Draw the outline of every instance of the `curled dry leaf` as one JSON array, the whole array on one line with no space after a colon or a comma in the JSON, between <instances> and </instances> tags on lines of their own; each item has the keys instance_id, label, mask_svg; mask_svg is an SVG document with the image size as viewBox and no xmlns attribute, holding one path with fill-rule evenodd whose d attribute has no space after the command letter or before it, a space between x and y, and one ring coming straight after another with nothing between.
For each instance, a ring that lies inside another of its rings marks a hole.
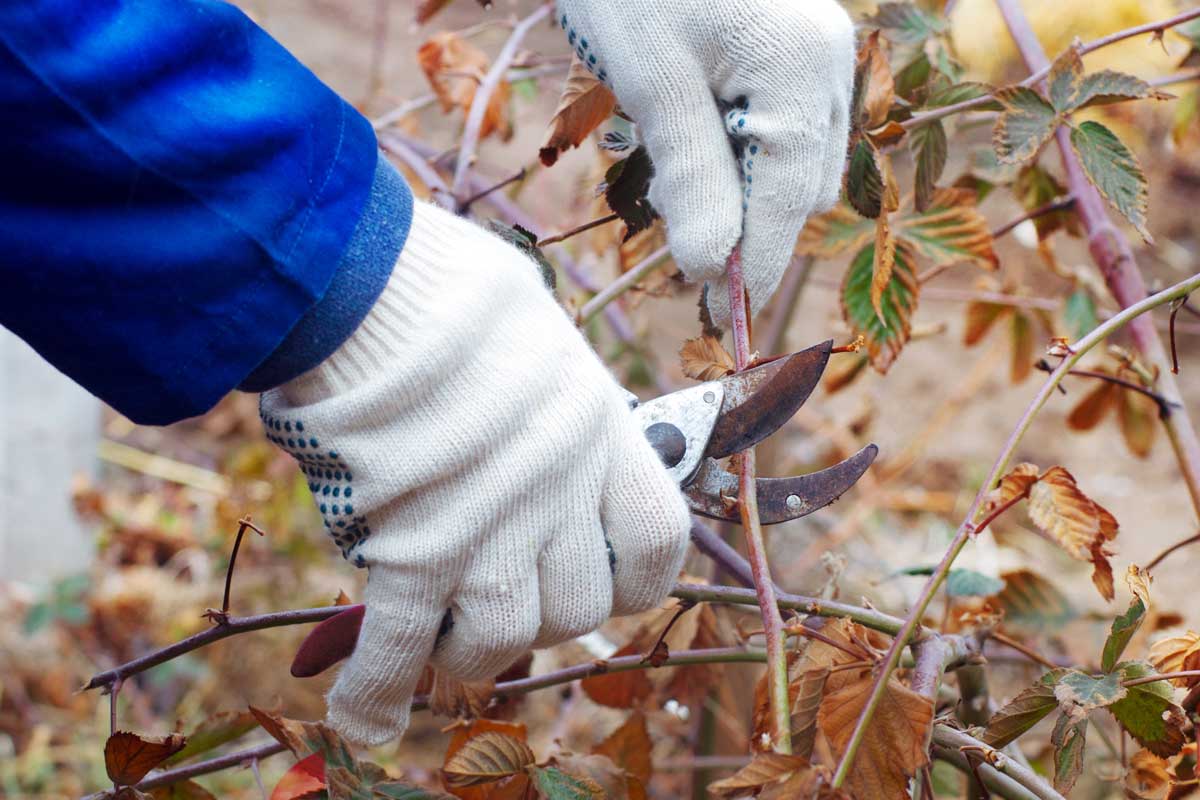
<instances>
[{"instance_id":1,"label":"curled dry leaf","mask_svg":"<svg viewBox=\"0 0 1200 800\"><path fill-rule=\"evenodd\" d=\"M1033 485L1037 482L1040 471L1036 465L1025 463L1018 465L1007 474L1001 478L999 485L989 493L984 506L984 510L990 513L1004 506L1023 498L1027 498Z\"/></svg>"},{"instance_id":2,"label":"curled dry leaf","mask_svg":"<svg viewBox=\"0 0 1200 800\"><path fill-rule=\"evenodd\" d=\"M560 154L580 144L600 125L611 116L616 107L616 98L608 87L591 74L577 55L572 61L564 89L544 141L539 151L539 158L544 166L553 166Z\"/></svg>"},{"instance_id":3,"label":"curled dry leaf","mask_svg":"<svg viewBox=\"0 0 1200 800\"><path fill-rule=\"evenodd\" d=\"M160 738L143 737L131 732L118 731L109 737L104 747L105 766L109 778L118 786L134 786L150 771L184 748L187 739L179 734L173 734Z\"/></svg>"},{"instance_id":4,"label":"curled dry leaf","mask_svg":"<svg viewBox=\"0 0 1200 800\"><path fill-rule=\"evenodd\" d=\"M430 710L434 715L452 718L470 719L482 716L487 708L495 687L495 680L467 683L457 680L442 671L434 670L430 700Z\"/></svg>"},{"instance_id":5,"label":"curled dry leaf","mask_svg":"<svg viewBox=\"0 0 1200 800\"><path fill-rule=\"evenodd\" d=\"M444 765L443 770L447 784L452 787L467 787L497 781L522 772L536 760L529 746L522 740L501 732L489 731L469 739Z\"/></svg>"},{"instance_id":6,"label":"curled dry leaf","mask_svg":"<svg viewBox=\"0 0 1200 800\"><path fill-rule=\"evenodd\" d=\"M417 59L444 111L460 108L466 113L472 106L477 88L488 70L488 56L456 32L440 32L426 40L418 50ZM511 125L508 115L510 88L508 82L502 80L493 92L484 115L480 131L481 138L496 132L506 139L511 135Z\"/></svg>"},{"instance_id":7,"label":"curled dry leaf","mask_svg":"<svg viewBox=\"0 0 1200 800\"><path fill-rule=\"evenodd\" d=\"M1190 630L1184 633L1163 638L1152 644L1149 654L1149 660L1160 673L1170 673L1184 671L1200 670L1200 634ZM1200 677L1172 678L1172 683L1183 688L1190 688L1200 683Z\"/></svg>"},{"instance_id":8,"label":"curled dry leaf","mask_svg":"<svg viewBox=\"0 0 1200 800\"><path fill-rule=\"evenodd\" d=\"M1046 471L1031 488L1029 494L1029 514L1035 525L1074 559L1093 563L1093 582L1106 600L1112 600L1114 596L1112 568L1109 559L1113 552L1111 543L1118 533L1118 523L1111 513L1085 495L1078 487L1072 474L1057 465Z\"/></svg>"},{"instance_id":9,"label":"curled dry leaf","mask_svg":"<svg viewBox=\"0 0 1200 800\"><path fill-rule=\"evenodd\" d=\"M704 335L699 337L685 341L679 353L682 368L685 376L702 381L716 380L736 372L736 366L732 357L723 347L720 341L715 337Z\"/></svg>"},{"instance_id":10,"label":"curled dry leaf","mask_svg":"<svg viewBox=\"0 0 1200 800\"><path fill-rule=\"evenodd\" d=\"M644 783L650 780L652 765L650 756L653 745L647 730L645 716L639 711L634 711L626 721L593 750L593 754L605 756L624 770Z\"/></svg>"},{"instance_id":11,"label":"curled dry leaf","mask_svg":"<svg viewBox=\"0 0 1200 800\"><path fill-rule=\"evenodd\" d=\"M448 786L450 793L461 800L523 800L532 795L531 783L527 774L521 773L497 782L463 787ZM449 763L470 740L487 732L503 733L522 742L526 741L527 734L525 726L521 724L485 719L481 719L455 726L442 764Z\"/></svg>"},{"instance_id":12,"label":"curled dry leaf","mask_svg":"<svg viewBox=\"0 0 1200 800\"><path fill-rule=\"evenodd\" d=\"M283 717L278 714L250 706L250 712L262 727L278 742L286 747L297 757L303 756L312 751L306 742L307 734L303 723Z\"/></svg>"},{"instance_id":13,"label":"curled dry leaf","mask_svg":"<svg viewBox=\"0 0 1200 800\"><path fill-rule=\"evenodd\" d=\"M1130 760L1125 777L1125 787L1127 795L1138 800L1164 800L1170 791L1172 782L1167 761L1147 750L1143 749L1134 754Z\"/></svg>"}]
</instances>

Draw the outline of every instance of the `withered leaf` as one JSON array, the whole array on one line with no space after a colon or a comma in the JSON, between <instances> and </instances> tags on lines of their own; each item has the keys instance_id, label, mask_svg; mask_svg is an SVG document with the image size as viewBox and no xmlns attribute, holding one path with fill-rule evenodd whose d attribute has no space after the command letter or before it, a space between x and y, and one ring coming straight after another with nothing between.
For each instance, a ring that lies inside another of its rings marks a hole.
<instances>
[{"instance_id":1,"label":"withered leaf","mask_svg":"<svg viewBox=\"0 0 1200 800\"><path fill-rule=\"evenodd\" d=\"M593 749L593 753L605 756L612 760L615 764L643 782L648 782L652 772L651 754L653 743L648 733L644 713L635 710L624 723Z\"/></svg>"},{"instance_id":2,"label":"withered leaf","mask_svg":"<svg viewBox=\"0 0 1200 800\"><path fill-rule=\"evenodd\" d=\"M1015 311L1010 320L1011 353L1010 374L1011 380L1014 384L1021 383L1031 374L1034 366L1036 345L1033 323L1027 315L1019 311Z\"/></svg>"},{"instance_id":3,"label":"withered leaf","mask_svg":"<svg viewBox=\"0 0 1200 800\"><path fill-rule=\"evenodd\" d=\"M855 333L865 338L868 356L875 369L881 373L886 373L911 337L912 317L916 310L920 291L915 272L915 254L907 241L899 241L896 246L893 266L890 278L879 299L880 314L872 300L872 287L874 283L875 249L873 244L861 250L852 262L844 279L841 295L843 317Z\"/></svg>"},{"instance_id":4,"label":"withered leaf","mask_svg":"<svg viewBox=\"0 0 1200 800\"><path fill-rule=\"evenodd\" d=\"M186 746L186 738L179 734L172 734L162 738L143 737L131 732L117 731L107 739L104 750L105 764L108 776L117 786L134 786L149 772Z\"/></svg>"},{"instance_id":5,"label":"withered leaf","mask_svg":"<svg viewBox=\"0 0 1200 800\"><path fill-rule=\"evenodd\" d=\"M718 338L711 336L703 335L696 338L685 341L679 353L681 365L684 373L687 377L702 381L712 381L733 374L737 368L733 358L724 348Z\"/></svg>"},{"instance_id":6,"label":"withered leaf","mask_svg":"<svg viewBox=\"0 0 1200 800\"><path fill-rule=\"evenodd\" d=\"M884 294L890 283L895 265L896 251L896 240L891 230L888 213L881 213L876 222L876 237L872 278L870 290L870 298L877 317L882 323L886 324L883 308Z\"/></svg>"},{"instance_id":7,"label":"withered leaf","mask_svg":"<svg viewBox=\"0 0 1200 800\"><path fill-rule=\"evenodd\" d=\"M277 741L289 749L295 756L300 757L309 753L312 749L307 742L307 733L303 723L286 718L281 715L251 706L249 711L263 728Z\"/></svg>"},{"instance_id":8,"label":"withered leaf","mask_svg":"<svg viewBox=\"0 0 1200 800\"><path fill-rule=\"evenodd\" d=\"M1040 471L1036 465L1022 462L1001 478L998 486L990 492L984 505L984 511L993 512L1003 506L1008 505L1020 499L1028 497L1031 489L1038 480Z\"/></svg>"},{"instance_id":9,"label":"withered leaf","mask_svg":"<svg viewBox=\"0 0 1200 800\"><path fill-rule=\"evenodd\" d=\"M462 800L525 800L534 797L530 779L524 772L495 782L464 787L447 786L451 793ZM455 727L442 764L447 763L472 739L486 732L501 733L523 742L527 740L525 725L488 719L478 719Z\"/></svg>"},{"instance_id":10,"label":"withered leaf","mask_svg":"<svg viewBox=\"0 0 1200 800\"><path fill-rule=\"evenodd\" d=\"M929 699L918 694L892 676L857 752L845 786L851 796L884 800L908 798L907 786L911 777L928 762L925 742L933 717L933 706ZM818 714L818 725L838 755L844 754L863 708L871 693L874 677L867 669L856 681L826 695Z\"/></svg>"},{"instance_id":11,"label":"withered leaf","mask_svg":"<svg viewBox=\"0 0 1200 800\"><path fill-rule=\"evenodd\" d=\"M1178 753L1187 741L1183 730L1188 722L1182 708L1173 702L1173 691L1168 681L1162 680L1125 687L1123 698L1108 706L1108 710L1141 745L1160 757L1171 757ZM1156 672L1148 663L1132 661L1117 665L1114 675L1120 681L1128 681L1153 676Z\"/></svg>"},{"instance_id":12,"label":"withered leaf","mask_svg":"<svg viewBox=\"0 0 1200 800\"><path fill-rule=\"evenodd\" d=\"M592 701L605 706L616 708L631 708L652 694L653 686L644 670L631 670L622 672L589 676L580 682L584 691ZM627 644L614 653L614 658L639 654L638 642L634 641Z\"/></svg>"},{"instance_id":13,"label":"withered leaf","mask_svg":"<svg viewBox=\"0 0 1200 800\"><path fill-rule=\"evenodd\" d=\"M443 771L448 787L467 787L496 781L520 773L536 761L533 752L524 741L504 733L489 731L467 740L462 746L444 765Z\"/></svg>"},{"instance_id":14,"label":"withered leaf","mask_svg":"<svg viewBox=\"0 0 1200 800\"><path fill-rule=\"evenodd\" d=\"M1172 780L1167 761L1147 750L1143 749L1134 754L1130 760L1125 777L1125 788L1128 795L1139 800L1165 800L1171 788Z\"/></svg>"},{"instance_id":15,"label":"withered leaf","mask_svg":"<svg viewBox=\"0 0 1200 800\"><path fill-rule=\"evenodd\" d=\"M800 771L808 769L809 765L807 758L796 755L786 755L770 752L757 754L750 763L728 778L713 783L708 786L709 794L720 800L729 800L759 791L772 784L780 783Z\"/></svg>"},{"instance_id":16,"label":"withered leaf","mask_svg":"<svg viewBox=\"0 0 1200 800\"><path fill-rule=\"evenodd\" d=\"M1170 636L1160 639L1151 646L1148 659L1160 673L1169 673L1200 670L1200 634L1189 630L1184 633ZM1200 683L1200 676L1171 679L1173 684L1182 688L1190 688Z\"/></svg>"},{"instance_id":17,"label":"withered leaf","mask_svg":"<svg viewBox=\"0 0 1200 800\"><path fill-rule=\"evenodd\" d=\"M1003 164L1013 164L1025 161L1035 156L1054 133L1059 123L1059 118L1055 108L1033 89L1022 87L1009 87L997 91L995 97L1005 108L997 120L993 134L993 146L999 162Z\"/></svg>"},{"instance_id":18,"label":"withered leaf","mask_svg":"<svg viewBox=\"0 0 1200 800\"><path fill-rule=\"evenodd\" d=\"M456 32L440 32L427 39L418 50L417 59L444 111L459 108L468 113L474 100L477 87L488 70L488 56ZM481 138L497 132L505 140L511 135L511 124L508 113L511 89L507 81L501 80L489 100L480 131Z\"/></svg>"},{"instance_id":19,"label":"withered leaf","mask_svg":"<svg viewBox=\"0 0 1200 800\"><path fill-rule=\"evenodd\" d=\"M1160 428L1159 411L1158 403L1152 398L1142 393L1130 389L1120 388L1117 406L1119 423L1125 443L1131 452L1139 458L1147 458L1151 453ZM1122 370L1121 376L1136 383L1140 383L1133 370Z\"/></svg>"},{"instance_id":20,"label":"withered leaf","mask_svg":"<svg viewBox=\"0 0 1200 800\"><path fill-rule=\"evenodd\" d=\"M859 51L857 59L855 89L852 104L855 114L855 121L859 129L864 131L874 129L884 124L895 98L895 85L888 60L881 47L879 31L873 31L865 40Z\"/></svg>"},{"instance_id":21,"label":"withered leaf","mask_svg":"<svg viewBox=\"0 0 1200 800\"><path fill-rule=\"evenodd\" d=\"M565 85L556 110L539 153L540 162L547 167L553 166L560 154L580 144L600 125L611 116L616 106L616 98L608 87L589 72L577 55L572 61Z\"/></svg>"},{"instance_id":22,"label":"withered leaf","mask_svg":"<svg viewBox=\"0 0 1200 800\"><path fill-rule=\"evenodd\" d=\"M1063 795L1068 795L1074 787L1083 770L1086 745L1087 717L1075 718L1065 713L1059 716L1052 734L1051 743L1053 748L1054 774L1054 788Z\"/></svg>"},{"instance_id":23,"label":"withered leaf","mask_svg":"<svg viewBox=\"0 0 1200 800\"><path fill-rule=\"evenodd\" d=\"M963 342L964 346L971 347L979 343L1002 317L1012 311L1012 307L1005 305L980 301L972 301L967 305L965 313L966 317Z\"/></svg>"},{"instance_id":24,"label":"withered leaf","mask_svg":"<svg viewBox=\"0 0 1200 800\"><path fill-rule=\"evenodd\" d=\"M1104 598L1110 601L1114 596L1111 565L1108 558L1112 554L1110 543L1118 533L1118 522L1108 511L1090 499L1078 488L1074 476L1062 467L1052 467L1039 477L1029 493L1029 514L1036 526L1074 559L1093 563L1093 581Z\"/></svg>"},{"instance_id":25,"label":"withered leaf","mask_svg":"<svg viewBox=\"0 0 1200 800\"><path fill-rule=\"evenodd\" d=\"M1018 738L1059 707L1055 686L1066 670L1055 670L1042 677L1037 683L1021 692L1008 703L997 711L988 721L982 740L994 748L1003 748Z\"/></svg>"},{"instance_id":26,"label":"withered leaf","mask_svg":"<svg viewBox=\"0 0 1200 800\"><path fill-rule=\"evenodd\" d=\"M986 270L996 270L999 264L989 223L976 207L977 195L970 190L958 188L944 188L934 192L925 211L905 215L897 229L897 236L910 244L916 253L927 260L935 267L967 263Z\"/></svg>"},{"instance_id":27,"label":"withered leaf","mask_svg":"<svg viewBox=\"0 0 1200 800\"><path fill-rule=\"evenodd\" d=\"M439 716L470 719L482 716L487 708L495 687L495 680L466 683L458 680L439 670L435 670L429 708L433 714Z\"/></svg>"},{"instance_id":28,"label":"withered leaf","mask_svg":"<svg viewBox=\"0 0 1200 800\"><path fill-rule=\"evenodd\" d=\"M861 247L869 241L874 230L874 224L859 214L851 207L843 203L836 206L828 212L809 220L799 237L796 250L797 255L811 255L820 258L830 258L850 249Z\"/></svg>"},{"instance_id":29,"label":"withered leaf","mask_svg":"<svg viewBox=\"0 0 1200 800\"><path fill-rule=\"evenodd\" d=\"M1081 431L1089 430L1098 425L1115 405L1120 390L1119 386L1108 381L1099 381L1095 387L1072 409L1067 418L1067 424L1071 429Z\"/></svg>"},{"instance_id":30,"label":"withered leaf","mask_svg":"<svg viewBox=\"0 0 1200 800\"><path fill-rule=\"evenodd\" d=\"M1110 633L1105 642L1102 654L1101 669L1105 672L1112 671L1131 640L1143 623L1150 608L1149 583L1149 574L1136 565L1130 565L1127 572L1126 583L1134 597L1127 611L1113 622Z\"/></svg>"}]
</instances>

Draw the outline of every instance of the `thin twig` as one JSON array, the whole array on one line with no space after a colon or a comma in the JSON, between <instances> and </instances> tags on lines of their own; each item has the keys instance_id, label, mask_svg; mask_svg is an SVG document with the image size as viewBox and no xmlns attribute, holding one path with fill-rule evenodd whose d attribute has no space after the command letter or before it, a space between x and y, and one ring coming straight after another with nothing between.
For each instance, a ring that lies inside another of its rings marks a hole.
<instances>
[{"instance_id":1,"label":"thin twig","mask_svg":"<svg viewBox=\"0 0 1200 800\"><path fill-rule=\"evenodd\" d=\"M1164 550L1149 563L1146 567L1148 571L1154 569L1169 556L1178 550L1193 544L1200 543L1200 533L1174 544Z\"/></svg>"},{"instance_id":2,"label":"thin twig","mask_svg":"<svg viewBox=\"0 0 1200 800\"><path fill-rule=\"evenodd\" d=\"M1195 678L1200 677L1200 670L1184 670L1175 672L1163 673L1128 680L1120 682L1122 687L1129 688L1151 683L1179 678Z\"/></svg>"},{"instance_id":3,"label":"thin twig","mask_svg":"<svg viewBox=\"0 0 1200 800\"><path fill-rule=\"evenodd\" d=\"M548 245L558 243L598 227L611 223L620 219L619 214L613 213L601 218L595 219L560 234L555 235L542 240L537 243L537 247L544 247Z\"/></svg>"},{"instance_id":4,"label":"thin twig","mask_svg":"<svg viewBox=\"0 0 1200 800\"><path fill-rule=\"evenodd\" d=\"M1129 241L1110 219L1107 203L1089 180L1071 142L1069 128L1061 125L1054 134L1067 177L1067 187L1077 200L1077 214L1088 235L1089 249L1117 303L1125 309L1147 298L1148 290ZM1200 441L1186 408L1180 405L1163 422L1196 514L1200 518ZM995 0L1002 16L1027 66L1037 71L1027 85L1037 84L1052 67L1018 0ZM1153 323L1148 320L1134 320L1130 327L1130 337L1145 362L1160 372L1158 389L1172 404L1179 403L1182 395L1170 369L1167 352ZM1082 49L1081 53L1089 52L1110 43L1144 33L1158 32L1200 16L1200 9L1194 9L1161 22L1134 28L1104 38Z\"/></svg>"},{"instance_id":5,"label":"thin twig","mask_svg":"<svg viewBox=\"0 0 1200 800\"><path fill-rule=\"evenodd\" d=\"M263 531L252 523L250 517L246 516L239 520L239 526L226 572L222 606L219 612L213 612L211 609L203 615L210 619L216 624L224 624L228 619L231 595L231 585L236 563L236 559L245 533L248 528L261 536L265 535Z\"/></svg>"},{"instance_id":6,"label":"thin twig","mask_svg":"<svg viewBox=\"0 0 1200 800\"><path fill-rule=\"evenodd\" d=\"M642 657L644 662L651 662L657 658L657 654L660 646L666 647L665 642L667 635L682 616L696 606L690 601L682 601L674 614L662 631L655 643L648 652L644 653Z\"/></svg>"},{"instance_id":7,"label":"thin twig","mask_svg":"<svg viewBox=\"0 0 1200 800\"><path fill-rule=\"evenodd\" d=\"M1161 395L1135 382L1109 374L1090 370L1071 370L1069 375L1073 377L1084 377L1114 384L1123 388L1143 395L1154 401L1159 408L1160 419L1166 420L1177 406ZM1053 367L1043 358L1035 365L1037 369L1046 372L1053 372Z\"/></svg>"},{"instance_id":8,"label":"thin twig","mask_svg":"<svg viewBox=\"0 0 1200 800\"><path fill-rule=\"evenodd\" d=\"M456 199L462 195L468 177L468 173L478 145L483 122L493 94L505 76L523 40L530 30L548 16L552 9L551 5L544 4L515 26L510 36L475 93L465 124L450 194Z\"/></svg>"},{"instance_id":9,"label":"thin twig","mask_svg":"<svg viewBox=\"0 0 1200 800\"><path fill-rule=\"evenodd\" d=\"M1108 337L1142 315L1200 287L1200 273L1172 287L1129 307L1102 324L1069 349L1070 354L1049 377L1025 412L1010 436L987 478L982 484L967 514L942 560L926 585L906 620L904 627L894 639L834 776L833 785L836 789L843 784L853 763L853 759L884 694L891 674L899 663L902 651L908 644L955 560L975 533L986 525L977 525L973 522L983 508L986 497L1002 476L1019 444L1036 416L1054 394L1059 384L1084 356ZM994 511L985 522L990 523L998 514Z\"/></svg>"},{"instance_id":10,"label":"thin twig","mask_svg":"<svg viewBox=\"0 0 1200 800\"><path fill-rule=\"evenodd\" d=\"M579 324L585 325L601 311L606 309L613 301L645 279L651 273L666 263L671 257L670 248L665 246L648 255L640 264L636 265L606 287L580 309L578 316Z\"/></svg>"},{"instance_id":11,"label":"thin twig","mask_svg":"<svg viewBox=\"0 0 1200 800\"><path fill-rule=\"evenodd\" d=\"M1033 649L999 631L992 631L989 636L991 640L1004 645L1022 654L1034 662L1053 670L1059 668L1059 665L1043 656Z\"/></svg>"},{"instance_id":12,"label":"thin twig","mask_svg":"<svg viewBox=\"0 0 1200 800\"><path fill-rule=\"evenodd\" d=\"M758 599L766 641L768 668L767 675L770 747L778 753L791 753L790 710L787 665L783 627L768 563L757 503L756 464L754 447L736 455L735 462L740 469L738 505ZM740 249L735 247L726 265L733 340L735 347L735 363L739 370L746 370L752 360L750 341L751 335L748 302L743 276Z\"/></svg>"},{"instance_id":13,"label":"thin twig","mask_svg":"<svg viewBox=\"0 0 1200 800\"><path fill-rule=\"evenodd\" d=\"M1123 40L1147 33L1158 33L1177 26L1200 16L1200 9L1194 9L1159 22L1142 25L1123 30L1082 45L1078 49L1081 56ZM901 124L906 130L912 130L946 117L976 109L995 101L995 95L989 94L958 103L916 114ZM1018 85L1028 87L1040 82L1049 75L1051 64L1043 64Z\"/></svg>"},{"instance_id":14,"label":"thin twig","mask_svg":"<svg viewBox=\"0 0 1200 800\"><path fill-rule=\"evenodd\" d=\"M518 172L508 177L489 187L482 189L459 204L458 211L459 214L465 214L469 211L473 204L489 196L494 193L503 189L514 183L524 180L527 175L527 169L522 167ZM540 242L538 246L542 246Z\"/></svg>"},{"instance_id":15,"label":"thin twig","mask_svg":"<svg viewBox=\"0 0 1200 800\"><path fill-rule=\"evenodd\" d=\"M1172 363L1171 368L1172 374L1179 375L1179 363L1176 336L1176 320L1180 309L1186 306L1187 298L1183 298L1172 305L1169 320L1169 336L1171 357Z\"/></svg>"},{"instance_id":16,"label":"thin twig","mask_svg":"<svg viewBox=\"0 0 1200 800\"><path fill-rule=\"evenodd\" d=\"M1072 209L1076 202L1074 195L1068 195L1057 200L1052 201L1025 214L993 230L991 235L994 240L1006 235L1026 221L1034 220L1052 213Z\"/></svg>"},{"instance_id":17,"label":"thin twig","mask_svg":"<svg viewBox=\"0 0 1200 800\"><path fill-rule=\"evenodd\" d=\"M976 739L962 732L943 724L936 724L934 730L934 741L936 745L952 749L960 753L966 748L983 755L987 766L983 770L982 778L988 783L988 770L993 770L1015 780L1023 788L1042 800L1065 800L1062 795L1053 789L1043 778L1014 759Z\"/></svg>"}]
</instances>

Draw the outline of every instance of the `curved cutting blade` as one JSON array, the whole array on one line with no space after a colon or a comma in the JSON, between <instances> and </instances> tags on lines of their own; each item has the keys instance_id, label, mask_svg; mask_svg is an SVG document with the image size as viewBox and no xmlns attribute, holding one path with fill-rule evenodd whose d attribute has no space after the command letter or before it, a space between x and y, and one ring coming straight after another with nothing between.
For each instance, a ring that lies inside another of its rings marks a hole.
<instances>
[{"instance_id":1,"label":"curved cutting blade","mask_svg":"<svg viewBox=\"0 0 1200 800\"><path fill-rule=\"evenodd\" d=\"M874 461L878 452L878 447L872 443L847 460L819 472L787 478L761 479L756 480L760 520L763 525L776 524L805 516L832 503L856 483ZM739 492L738 477L722 469L714 460L706 459L695 479L683 490L694 513L715 519L739 521L736 503Z\"/></svg>"},{"instance_id":2,"label":"curved cutting blade","mask_svg":"<svg viewBox=\"0 0 1200 800\"><path fill-rule=\"evenodd\" d=\"M831 353L833 344L832 340L779 359L754 369L727 377L720 381L724 388L724 397L719 416L705 451L707 457L719 459L748 449L771 435L786 423L804 403L819 382Z\"/></svg>"}]
</instances>

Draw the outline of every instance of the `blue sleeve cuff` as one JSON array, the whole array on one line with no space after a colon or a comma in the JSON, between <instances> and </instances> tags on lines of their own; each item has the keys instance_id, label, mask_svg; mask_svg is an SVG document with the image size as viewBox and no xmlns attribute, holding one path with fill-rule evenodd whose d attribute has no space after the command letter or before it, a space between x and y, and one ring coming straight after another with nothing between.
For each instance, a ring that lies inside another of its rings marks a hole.
<instances>
[{"instance_id":1,"label":"blue sleeve cuff","mask_svg":"<svg viewBox=\"0 0 1200 800\"><path fill-rule=\"evenodd\" d=\"M351 335L366 316L384 288L406 240L412 220L413 200L411 190L400 174L381 154L378 159L371 188L364 209L323 298L300 318L275 350L237 388L249 392L262 392L285 383L315 367L333 353Z\"/></svg>"}]
</instances>

